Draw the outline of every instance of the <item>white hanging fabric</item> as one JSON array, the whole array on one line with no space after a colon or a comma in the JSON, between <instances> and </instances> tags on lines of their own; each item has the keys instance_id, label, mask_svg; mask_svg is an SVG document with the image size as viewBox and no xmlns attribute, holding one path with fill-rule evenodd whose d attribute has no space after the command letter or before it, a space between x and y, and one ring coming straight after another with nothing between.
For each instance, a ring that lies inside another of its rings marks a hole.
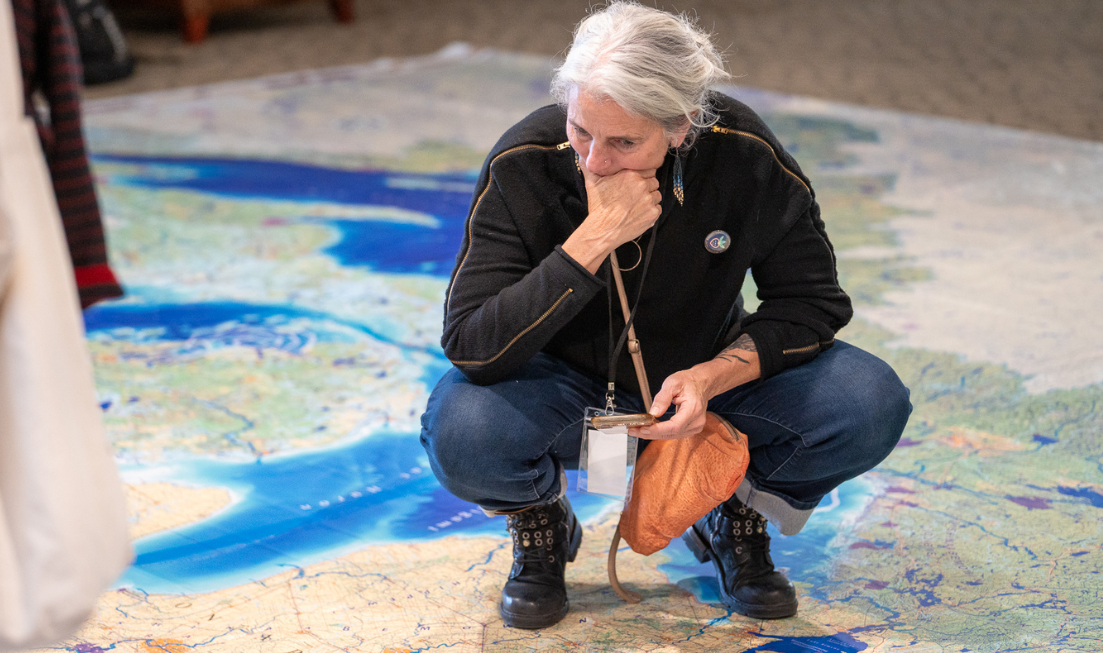
<instances>
[{"instance_id":1,"label":"white hanging fabric","mask_svg":"<svg viewBox=\"0 0 1103 653\"><path fill-rule=\"evenodd\" d=\"M48 645L73 634L91 612L99 595L122 573L134 556L128 538L125 498L97 404L91 363L84 336L78 299L57 206L35 128L23 114L21 77L11 6L7 0L0 0L0 652Z\"/></svg>"}]
</instances>

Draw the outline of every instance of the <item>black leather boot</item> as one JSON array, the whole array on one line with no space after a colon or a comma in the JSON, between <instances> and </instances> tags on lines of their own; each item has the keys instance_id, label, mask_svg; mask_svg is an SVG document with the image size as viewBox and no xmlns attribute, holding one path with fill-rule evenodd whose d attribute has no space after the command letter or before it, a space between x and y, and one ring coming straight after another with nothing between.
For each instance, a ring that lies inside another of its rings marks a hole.
<instances>
[{"instance_id":1,"label":"black leather boot","mask_svg":"<svg viewBox=\"0 0 1103 653\"><path fill-rule=\"evenodd\" d=\"M711 560L718 571L721 598L724 604L738 614L756 619L772 619L793 616L797 611L798 604L794 587L783 574L775 570L769 551L770 538L766 531L766 519L733 497L699 520L683 535L683 539L700 563Z\"/></svg>"},{"instance_id":2,"label":"black leather boot","mask_svg":"<svg viewBox=\"0 0 1103 653\"><path fill-rule=\"evenodd\" d=\"M502 590L501 617L507 626L528 629L538 629L553 625L565 617L569 608L564 577L566 563L574 561L582 539L582 530L565 496L554 503L532 507L519 512L507 515L507 527L512 535L514 561L509 577Z\"/></svg>"}]
</instances>

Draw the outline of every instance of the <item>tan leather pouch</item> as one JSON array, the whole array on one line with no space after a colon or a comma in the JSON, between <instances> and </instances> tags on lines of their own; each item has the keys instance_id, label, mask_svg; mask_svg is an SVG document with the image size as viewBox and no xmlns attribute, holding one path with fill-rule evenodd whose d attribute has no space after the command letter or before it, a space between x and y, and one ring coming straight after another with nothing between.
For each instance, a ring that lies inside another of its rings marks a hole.
<instances>
[{"instance_id":1,"label":"tan leather pouch","mask_svg":"<svg viewBox=\"0 0 1103 653\"><path fill-rule=\"evenodd\" d=\"M699 519L731 496L743 479L750 458L745 436L716 414L707 413L705 429L698 435L677 440L651 441L638 459L632 498L620 518L620 534L634 551L643 555L649 555L664 548Z\"/></svg>"}]
</instances>

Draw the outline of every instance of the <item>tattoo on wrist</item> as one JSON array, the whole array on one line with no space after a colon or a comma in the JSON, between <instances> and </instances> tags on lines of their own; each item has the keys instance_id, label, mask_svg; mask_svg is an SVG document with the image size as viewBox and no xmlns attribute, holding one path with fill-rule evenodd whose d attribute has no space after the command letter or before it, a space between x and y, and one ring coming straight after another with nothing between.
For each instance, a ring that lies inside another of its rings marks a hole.
<instances>
[{"instance_id":1,"label":"tattoo on wrist","mask_svg":"<svg viewBox=\"0 0 1103 653\"><path fill-rule=\"evenodd\" d=\"M754 342L748 334L744 333L739 336L736 340L719 354L717 358L733 362L736 360L745 364L750 364L750 361L736 353L740 351L758 353Z\"/></svg>"}]
</instances>

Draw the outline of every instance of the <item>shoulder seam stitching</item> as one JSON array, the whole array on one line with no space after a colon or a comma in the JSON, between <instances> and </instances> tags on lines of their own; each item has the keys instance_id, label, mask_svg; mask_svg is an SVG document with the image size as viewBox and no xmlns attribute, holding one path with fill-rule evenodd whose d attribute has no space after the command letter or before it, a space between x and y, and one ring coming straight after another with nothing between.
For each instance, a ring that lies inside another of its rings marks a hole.
<instances>
[{"instance_id":1,"label":"shoulder seam stitching","mask_svg":"<svg viewBox=\"0 0 1103 653\"><path fill-rule=\"evenodd\" d=\"M512 147L496 155L487 166L488 173L486 185L482 189L473 205L465 226L467 248L453 276L449 287L445 305L445 314L447 315L450 305L453 290L456 282L469 255L472 245L472 225L478 209L485 195L493 182L493 166L498 160L507 155L520 151L533 148L546 149L563 149L562 144L554 145L543 145L532 143L527 143Z\"/></svg>"},{"instance_id":2,"label":"shoulder seam stitching","mask_svg":"<svg viewBox=\"0 0 1103 653\"><path fill-rule=\"evenodd\" d=\"M714 125L711 129L712 132L720 133L744 136L755 140L766 146L770 151L774 159L782 169L800 183L811 196L811 190L807 184L800 177L781 162L774 147L769 144L766 140L754 134L749 132L721 127Z\"/></svg>"}]
</instances>

